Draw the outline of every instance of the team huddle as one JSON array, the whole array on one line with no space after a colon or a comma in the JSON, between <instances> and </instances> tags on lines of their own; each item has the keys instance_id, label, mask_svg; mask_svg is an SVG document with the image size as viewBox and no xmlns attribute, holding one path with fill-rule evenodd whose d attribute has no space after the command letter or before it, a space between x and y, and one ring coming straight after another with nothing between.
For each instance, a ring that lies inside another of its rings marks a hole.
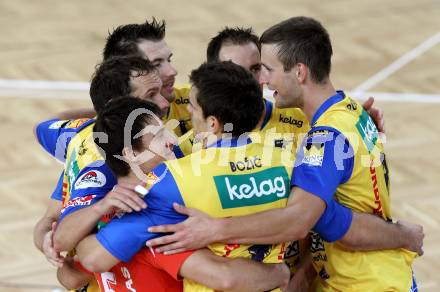
<instances>
[{"instance_id":1,"label":"team huddle","mask_svg":"<svg viewBox=\"0 0 440 292\"><path fill-rule=\"evenodd\" d=\"M165 22L154 19L141 24L121 25L108 35L102 58L91 79L90 92L93 109L71 109L37 124L34 131L38 143L64 166L46 212L34 228L34 244L57 269L57 278L66 289L81 291L418 291L412 266L414 258L423 254L423 228L415 224L392 220L390 201L390 175L383 146L383 118L379 109L372 107L372 98L362 105L345 93L334 88L330 79L332 47L328 32L318 21L307 17L293 17L270 27L258 38L250 28L225 28L209 41L206 61L191 72L188 85L175 86L176 70L171 63L172 53L165 40ZM263 96L263 85L274 91L272 97Z\"/></svg>"}]
</instances>

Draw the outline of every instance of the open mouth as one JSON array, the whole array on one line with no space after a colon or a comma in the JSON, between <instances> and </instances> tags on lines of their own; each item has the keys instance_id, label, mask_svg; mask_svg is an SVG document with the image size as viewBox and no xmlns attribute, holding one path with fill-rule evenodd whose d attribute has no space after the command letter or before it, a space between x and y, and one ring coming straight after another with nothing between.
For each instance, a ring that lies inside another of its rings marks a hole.
<instances>
[{"instance_id":1,"label":"open mouth","mask_svg":"<svg viewBox=\"0 0 440 292\"><path fill-rule=\"evenodd\" d=\"M168 80L164 82L163 83L162 87L165 91L169 92L172 92L174 88L174 86L175 80L173 79L169 80Z\"/></svg>"}]
</instances>

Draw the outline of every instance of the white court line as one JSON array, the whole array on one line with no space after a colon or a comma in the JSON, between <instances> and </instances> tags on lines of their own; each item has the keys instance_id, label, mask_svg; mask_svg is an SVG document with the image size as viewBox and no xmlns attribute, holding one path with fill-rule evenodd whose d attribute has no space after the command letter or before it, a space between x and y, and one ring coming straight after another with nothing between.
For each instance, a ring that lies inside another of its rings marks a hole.
<instances>
[{"instance_id":1,"label":"white court line","mask_svg":"<svg viewBox=\"0 0 440 292\"><path fill-rule=\"evenodd\" d=\"M24 89L35 89L52 90L83 91L85 90L88 91L91 83L85 82L80 82L58 81L32 80L20 80L0 79L0 89L18 89L16 88Z\"/></svg>"},{"instance_id":2,"label":"white court line","mask_svg":"<svg viewBox=\"0 0 440 292\"><path fill-rule=\"evenodd\" d=\"M90 84L86 82L50 81L38 80L12 80L0 79L0 97L7 98L43 99L64 99L68 100L81 99L89 100L89 88ZM374 96L377 101L394 102L434 103L440 103L440 94L399 93L373 92L358 92L354 91L347 93L351 96L360 99L365 99L370 96ZM264 96L273 96L273 91L264 88Z\"/></svg>"},{"instance_id":3,"label":"white court line","mask_svg":"<svg viewBox=\"0 0 440 292\"><path fill-rule=\"evenodd\" d=\"M354 98L361 100L365 100L370 96L374 97L376 101L395 102L402 102L425 103L440 103L440 94L430 94L408 93L397 93L375 92L356 92L347 92L348 95ZM264 89L263 96L272 96L274 92L268 89Z\"/></svg>"},{"instance_id":4,"label":"white court line","mask_svg":"<svg viewBox=\"0 0 440 292\"><path fill-rule=\"evenodd\" d=\"M375 92L349 92L348 94L354 98L361 100L365 100L370 96L374 97L376 101L393 102L402 102L423 103L440 103L440 95L436 94L429 94L407 93L397 93Z\"/></svg>"},{"instance_id":5,"label":"white court line","mask_svg":"<svg viewBox=\"0 0 440 292\"><path fill-rule=\"evenodd\" d=\"M364 92L368 90L407 64L427 51L433 47L440 43L440 32L425 41L417 47L412 50L408 52L392 63L368 79L352 91L359 92Z\"/></svg>"}]
</instances>

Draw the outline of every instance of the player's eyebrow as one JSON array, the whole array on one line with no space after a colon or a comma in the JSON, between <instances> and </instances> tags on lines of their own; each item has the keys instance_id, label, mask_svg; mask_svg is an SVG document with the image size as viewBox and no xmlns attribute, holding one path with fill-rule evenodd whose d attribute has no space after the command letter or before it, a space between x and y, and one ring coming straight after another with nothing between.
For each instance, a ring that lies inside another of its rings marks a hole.
<instances>
[{"instance_id":1,"label":"player's eyebrow","mask_svg":"<svg viewBox=\"0 0 440 292\"><path fill-rule=\"evenodd\" d=\"M261 66L265 67L268 71L272 71L274 69L269 66L263 63L261 63Z\"/></svg>"},{"instance_id":2,"label":"player's eyebrow","mask_svg":"<svg viewBox=\"0 0 440 292\"><path fill-rule=\"evenodd\" d=\"M165 59L163 58L156 58L151 61L152 63L161 62Z\"/></svg>"},{"instance_id":3,"label":"player's eyebrow","mask_svg":"<svg viewBox=\"0 0 440 292\"><path fill-rule=\"evenodd\" d=\"M262 64L260 63L256 63L258 64L254 64L249 68L252 69L257 69L261 68Z\"/></svg>"},{"instance_id":4,"label":"player's eyebrow","mask_svg":"<svg viewBox=\"0 0 440 292\"><path fill-rule=\"evenodd\" d=\"M151 61L152 63L157 62L161 62L165 60L165 59L165 58L157 57L159 58L156 58ZM173 56L173 53L170 53L168 57L166 58L168 60Z\"/></svg>"},{"instance_id":5,"label":"player's eyebrow","mask_svg":"<svg viewBox=\"0 0 440 292\"><path fill-rule=\"evenodd\" d=\"M148 95L150 93L155 93L159 91L159 87L155 86L157 87L153 87L147 90L146 94Z\"/></svg>"}]
</instances>

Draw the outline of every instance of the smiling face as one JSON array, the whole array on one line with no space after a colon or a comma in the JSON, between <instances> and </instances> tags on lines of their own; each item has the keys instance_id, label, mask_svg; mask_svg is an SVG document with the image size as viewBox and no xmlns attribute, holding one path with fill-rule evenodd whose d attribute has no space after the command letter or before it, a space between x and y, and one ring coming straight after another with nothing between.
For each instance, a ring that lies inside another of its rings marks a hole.
<instances>
[{"instance_id":1,"label":"smiling face","mask_svg":"<svg viewBox=\"0 0 440 292\"><path fill-rule=\"evenodd\" d=\"M150 101L156 104L160 108L162 116L167 112L170 105L168 101L161 95L162 82L157 72L152 72L148 74L138 76L137 72L133 72L130 81L130 86L131 90L130 95L146 100Z\"/></svg>"},{"instance_id":2,"label":"smiling face","mask_svg":"<svg viewBox=\"0 0 440 292\"><path fill-rule=\"evenodd\" d=\"M164 97L171 103L174 99L173 92L173 88L175 80L177 73L176 69L171 65L171 61L172 53L170 49L164 40L156 41L144 40L138 44L139 50L143 52L145 55L157 69L159 73L160 78L162 81L162 87L161 92Z\"/></svg>"},{"instance_id":3,"label":"smiling face","mask_svg":"<svg viewBox=\"0 0 440 292\"><path fill-rule=\"evenodd\" d=\"M276 106L280 108L295 107L301 107L303 103L302 91L303 91L296 77L298 67L294 66L289 71L285 71L283 65L277 55L278 49L276 44L263 44L262 47L261 54L262 68L260 76L260 84L267 84L268 88L274 91L274 97L276 102Z\"/></svg>"},{"instance_id":4,"label":"smiling face","mask_svg":"<svg viewBox=\"0 0 440 292\"><path fill-rule=\"evenodd\" d=\"M241 45L226 44L222 46L219 52L219 61L231 61L236 64L242 67L251 72L256 80L259 80L259 78L261 67L260 53L257 46L254 43L250 42L249 43Z\"/></svg>"}]
</instances>

